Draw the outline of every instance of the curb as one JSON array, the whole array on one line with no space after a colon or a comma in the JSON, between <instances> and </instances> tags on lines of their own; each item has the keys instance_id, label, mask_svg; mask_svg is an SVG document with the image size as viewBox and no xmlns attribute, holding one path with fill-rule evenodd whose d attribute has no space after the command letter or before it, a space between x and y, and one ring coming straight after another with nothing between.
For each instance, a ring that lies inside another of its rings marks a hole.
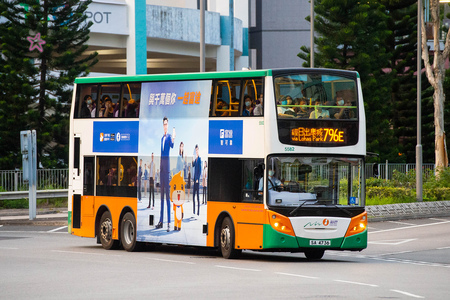
<instances>
[{"instance_id":1,"label":"curb","mask_svg":"<svg viewBox=\"0 0 450 300\"><path fill-rule=\"evenodd\" d=\"M431 202L426 202L406 203L382 205L365 206L368 214L368 222L388 221L397 220L416 219L434 217L446 217L450 216L450 201L435 201Z\"/></svg>"},{"instance_id":2,"label":"curb","mask_svg":"<svg viewBox=\"0 0 450 300\"><path fill-rule=\"evenodd\" d=\"M0 225L18 225L22 226L26 225L30 226L68 226L68 222L66 217L65 219L49 219L29 220L0 220Z\"/></svg>"}]
</instances>

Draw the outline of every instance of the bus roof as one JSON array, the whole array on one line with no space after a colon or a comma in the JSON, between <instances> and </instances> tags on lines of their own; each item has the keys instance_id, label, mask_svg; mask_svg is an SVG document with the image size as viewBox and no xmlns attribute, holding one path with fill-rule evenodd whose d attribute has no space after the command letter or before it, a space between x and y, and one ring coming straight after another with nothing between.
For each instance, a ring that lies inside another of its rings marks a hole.
<instances>
[{"instance_id":1,"label":"bus roof","mask_svg":"<svg viewBox=\"0 0 450 300\"><path fill-rule=\"evenodd\" d=\"M229 78L236 78L257 77L272 76L272 74L281 74L285 72L293 72L297 71L308 72L321 70L325 70L328 72L334 72L342 74L345 73L349 74L350 73L359 78L359 74L357 72L344 70L318 69L302 68L290 68L286 69L281 69L249 70L236 71L216 72L179 73L159 74L131 75L106 76L102 77L80 77L75 79L75 84L104 83L133 82L154 81L190 80L212 79Z\"/></svg>"}]
</instances>

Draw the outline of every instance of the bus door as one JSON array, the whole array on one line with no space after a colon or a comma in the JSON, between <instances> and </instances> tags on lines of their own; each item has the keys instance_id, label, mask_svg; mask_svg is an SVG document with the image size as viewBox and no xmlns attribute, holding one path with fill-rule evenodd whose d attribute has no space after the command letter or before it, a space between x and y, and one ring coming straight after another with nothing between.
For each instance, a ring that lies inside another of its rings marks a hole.
<instances>
[{"instance_id":1,"label":"bus door","mask_svg":"<svg viewBox=\"0 0 450 300\"><path fill-rule=\"evenodd\" d=\"M84 157L83 177L83 195L87 195L92 196L94 195L95 177L95 161L94 157Z\"/></svg>"},{"instance_id":2,"label":"bus door","mask_svg":"<svg viewBox=\"0 0 450 300\"><path fill-rule=\"evenodd\" d=\"M71 175L73 179L73 184L72 188L74 194L82 194L83 186L82 180L81 157L80 149L81 143L81 134L75 134L74 137L74 153L72 174Z\"/></svg>"}]
</instances>

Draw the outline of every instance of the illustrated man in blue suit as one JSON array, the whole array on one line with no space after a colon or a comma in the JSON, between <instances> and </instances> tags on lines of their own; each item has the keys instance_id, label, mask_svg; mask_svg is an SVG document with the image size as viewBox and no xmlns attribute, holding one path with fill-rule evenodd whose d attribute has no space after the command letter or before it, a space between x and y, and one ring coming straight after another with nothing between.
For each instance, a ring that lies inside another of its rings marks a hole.
<instances>
[{"instance_id":1,"label":"illustrated man in blue suit","mask_svg":"<svg viewBox=\"0 0 450 300\"><path fill-rule=\"evenodd\" d=\"M196 211L195 206L195 197L197 194L197 215L199 215L200 211L199 189L199 187L200 177L202 169L202 164L201 159L199 155L199 148L197 144L195 147L196 157L194 161L193 160L192 165L194 168L194 178L193 199L193 212L194 216Z\"/></svg>"},{"instance_id":2,"label":"illustrated man in blue suit","mask_svg":"<svg viewBox=\"0 0 450 300\"><path fill-rule=\"evenodd\" d=\"M170 187L169 183L170 167L170 148L173 148L174 144L175 134L175 127L173 130L173 136L168 133L168 118L164 116L163 121L164 134L161 140L161 148L160 171L160 178L161 200L161 205L160 218L159 222L156 226L156 228L162 228L164 220L164 198L166 198L167 210L167 220L168 222L167 231L170 231Z\"/></svg>"}]
</instances>

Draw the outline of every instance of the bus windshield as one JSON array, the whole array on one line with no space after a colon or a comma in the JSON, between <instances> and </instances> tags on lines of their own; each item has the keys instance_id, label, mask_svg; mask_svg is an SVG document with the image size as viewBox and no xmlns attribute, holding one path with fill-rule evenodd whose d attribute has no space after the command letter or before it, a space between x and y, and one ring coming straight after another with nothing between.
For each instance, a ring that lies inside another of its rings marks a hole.
<instances>
[{"instance_id":1,"label":"bus windshield","mask_svg":"<svg viewBox=\"0 0 450 300\"><path fill-rule=\"evenodd\" d=\"M296 207L307 204L332 205L351 205L358 206L364 204L360 202L361 196L362 168L363 162L362 158L339 157L309 156L270 156L266 167L267 171L267 179L268 195L267 199L269 207L272 206Z\"/></svg>"},{"instance_id":2,"label":"bus windshield","mask_svg":"<svg viewBox=\"0 0 450 300\"><path fill-rule=\"evenodd\" d=\"M356 82L355 78L348 78L341 76L335 76L318 73L309 73L307 74L295 74L279 76L275 78L275 88L277 104L277 110L278 118L318 119L357 120L357 99Z\"/></svg>"}]
</instances>

